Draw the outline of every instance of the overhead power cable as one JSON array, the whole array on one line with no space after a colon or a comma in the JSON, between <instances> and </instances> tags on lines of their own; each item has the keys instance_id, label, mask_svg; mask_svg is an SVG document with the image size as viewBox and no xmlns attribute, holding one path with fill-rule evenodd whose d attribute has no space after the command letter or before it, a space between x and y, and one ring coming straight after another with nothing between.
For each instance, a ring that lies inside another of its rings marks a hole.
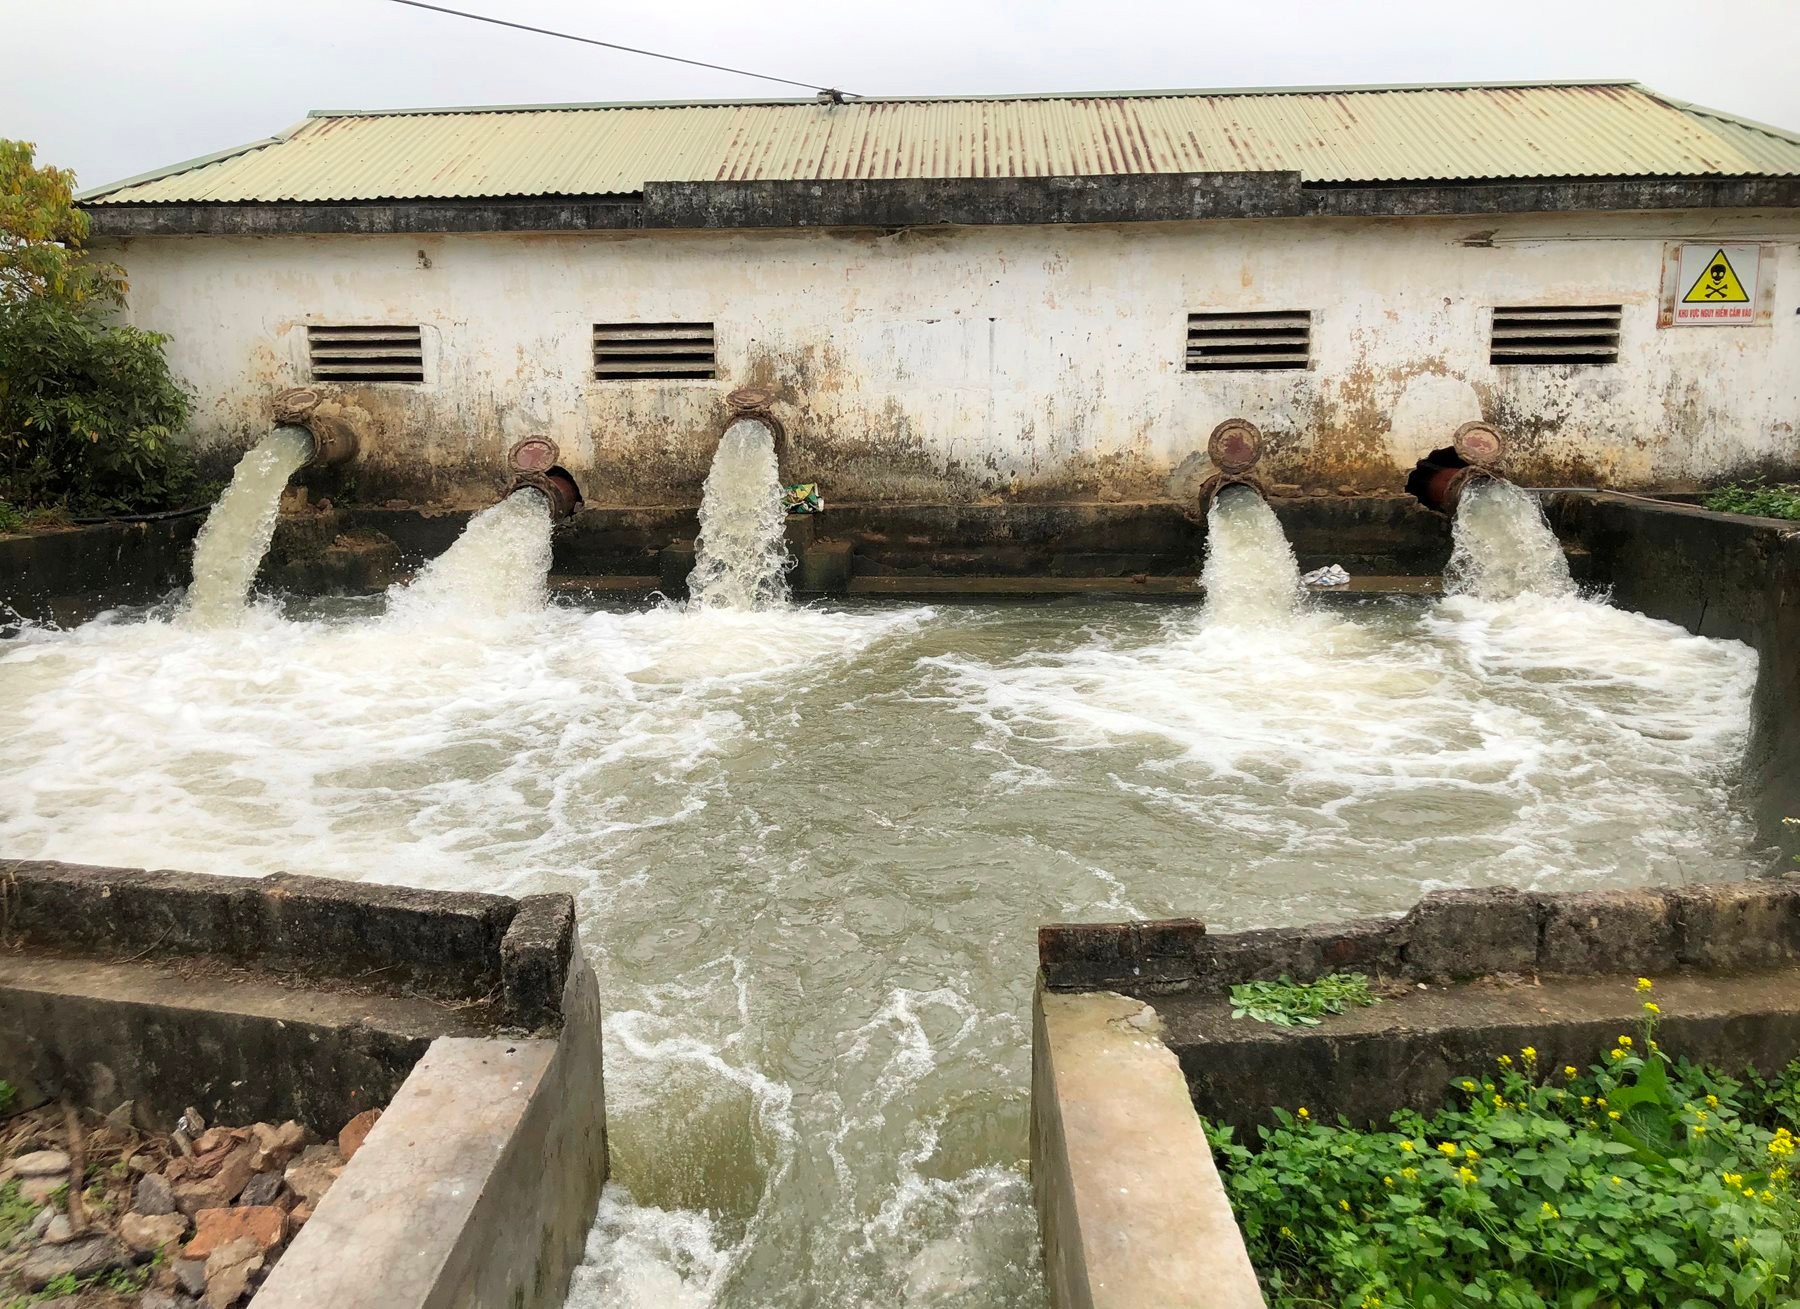
<instances>
[{"instance_id":1,"label":"overhead power cable","mask_svg":"<svg viewBox=\"0 0 1800 1309\"><path fill-rule=\"evenodd\" d=\"M703 68L817 91L821 97L838 104L848 97L848 93L829 87L657 52L511 21L487 15L454 9L417 0L389 0L393 3L523 31Z\"/></svg>"}]
</instances>

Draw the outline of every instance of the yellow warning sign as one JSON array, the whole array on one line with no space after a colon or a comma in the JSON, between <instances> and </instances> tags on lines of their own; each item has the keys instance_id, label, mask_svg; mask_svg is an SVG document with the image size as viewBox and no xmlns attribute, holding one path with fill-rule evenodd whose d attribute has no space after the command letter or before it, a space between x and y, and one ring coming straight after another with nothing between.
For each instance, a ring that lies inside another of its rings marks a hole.
<instances>
[{"instance_id":1,"label":"yellow warning sign","mask_svg":"<svg viewBox=\"0 0 1800 1309\"><path fill-rule=\"evenodd\" d=\"M1694 281L1682 299L1682 304L1748 304L1750 298L1723 248L1719 248Z\"/></svg>"}]
</instances>

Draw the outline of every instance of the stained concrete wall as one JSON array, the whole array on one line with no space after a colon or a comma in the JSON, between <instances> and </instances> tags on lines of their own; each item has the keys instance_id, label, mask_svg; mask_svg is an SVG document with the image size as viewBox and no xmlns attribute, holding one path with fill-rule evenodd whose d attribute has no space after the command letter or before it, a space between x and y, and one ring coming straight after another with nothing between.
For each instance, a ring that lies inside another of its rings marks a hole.
<instances>
[{"instance_id":1,"label":"stained concrete wall","mask_svg":"<svg viewBox=\"0 0 1800 1309\"><path fill-rule=\"evenodd\" d=\"M347 387L368 414L372 437L348 487L361 497L469 502L492 494L509 444L529 432L552 435L592 503L692 503L705 474L731 385L766 382L788 397L777 409L795 439L794 477L823 482L828 500L967 501L993 493L1051 498L1161 494L1220 419L1241 414L1263 425L1272 442L1271 479L1319 487L1393 487L1413 461L1462 421L1483 416L1516 438L1518 475L1536 484L1682 485L1754 468L1794 469L1793 414L1800 410L1799 217L1791 211L1229 221L1104 226L777 231L139 237L98 243L131 274L133 322L171 335L170 363L197 395L192 435L201 447L239 450L266 430L274 391L306 380L307 323L422 323L427 383ZM1655 324L1666 240L1775 239L1773 322L1755 327L1660 329ZM1491 367L1487 361L1489 311L1497 304L1623 304L1622 360L1614 367ZM1188 374L1182 370L1187 313L1261 309L1313 311L1313 367L1302 372ZM592 381L590 325L634 320L716 323L718 382Z\"/></svg>"}]
</instances>

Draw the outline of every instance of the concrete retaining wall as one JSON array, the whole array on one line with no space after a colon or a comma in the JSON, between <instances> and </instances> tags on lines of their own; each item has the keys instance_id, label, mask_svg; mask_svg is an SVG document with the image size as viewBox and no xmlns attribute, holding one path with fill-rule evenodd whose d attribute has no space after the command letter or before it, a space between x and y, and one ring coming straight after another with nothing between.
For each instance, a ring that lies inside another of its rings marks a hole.
<instances>
[{"instance_id":1,"label":"concrete retaining wall","mask_svg":"<svg viewBox=\"0 0 1800 1309\"><path fill-rule=\"evenodd\" d=\"M579 948L571 897L431 892L286 875L247 880L16 860L0 866L0 1073L20 1088L24 1106L64 1096L106 1112L129 1100L142 1127L166 1131L187 1104L215 1123L294 1118L328 1136L361 1109L386 1104L383 1117L255 1299L257 1306L405 1309L415 1306L552 1306L560 1303L608 1173L599 1002L595 979Z\"/></svg>"},{"instance_id":2,"label":"concrete retaining wall","mask_svg":"<svg viewBox=\"0 0 1800 1309\"><path fill-rule=\"evenodd\" d=\"M1413 981L1462 979L1500 974L1537 975L1663 974L1673 970L1777 967L1800 963L1800 880L1712 884L1659 890L1531 893L1508 889L1460 890L1430 893L1406 915L1211 935L1199 920L1053 925L1039 929L1040 966L1045 985L1053 991L1115 989L1144 996L1223 992L1236 983L1287 976L1304 982L1339 970Z\"/></svg>"},{"instance_id":3,"label":"concrete retaining wall","mask_svg":"<svg viewBox=\"0 0 1800 1309\"><path fill-rule=\"evenodd\" d=\"M16 618L65 626L75 626L109 607L155 602L173 587L186 584L191 571L191 548L202 519L199 515L150 522L113 524L0 536L0 637Z\"/></svg>"}]
</instances>

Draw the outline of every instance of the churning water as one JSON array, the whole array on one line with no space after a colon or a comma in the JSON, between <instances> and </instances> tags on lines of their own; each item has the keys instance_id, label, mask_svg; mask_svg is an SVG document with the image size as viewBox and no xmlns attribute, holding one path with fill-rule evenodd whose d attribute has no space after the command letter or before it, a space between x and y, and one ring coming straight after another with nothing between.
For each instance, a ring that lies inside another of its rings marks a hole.
<instances>
[{"instance_id":1,"label":"churning water","mask_svg":"<svg viewBox=\"0 0 1800 1309\"><path fill-rule=\"evenodd\" d=\"M244 611L250 588L274 532L281 495L291 477L312 454L312 436L303 428L285 426L274 429L239 460L230 484L208 515L195 543L193 580L186 603L190 621L205 625L229 622Z\"/></svg>"},{"instance_id":2,"label":"churning water","mask_svg":"<svg viewBox=\"0 0 1800 1309\"><path fill-rule=\"evenodd\" d=\"M1033 930L1040 922L1195 914L1226 928L1401 910L1433 886L1605 887L1744 875L1760 868L1732 793L1756 664L1752 652L1565 594L1314 608L1265 595L1240 607L1223 561L1283 569L1257 507L1230 497L1215 512L1214 598L1200 612L1122 605L586 610L555 605L507 614L474 602L458 621L416 622L406 611L440 569L391 602L316 602L285 616L261 605L232 627L202 631L151 613L0 644L0 852L253 875L280 869L437 887L573 893L606 1004L607 1102L615 1170L569 1300L578 1309L1036 1309L1044 1303L1026 1169Z\"/></svg>"},{"instance_id":3,"label":"churning water","mask_svg":"<svg viewBox=\"0 0 1800 1309\"><path fill-rule=\"evenodd\" d=\"M764 423L740 418L726 427L704 485L695 563L688 582L692 607L758 610L784 604L789 596L785 573L789 562L785 544L782 493L772 435Z\"/></svg>"},{"instance_id":4,"label":"churning water","mask_svg":"<svg viewBox=\"0 0 1800 1309\"><path fill-rule=\"evenodd\" d=\"M1453 525L1453 553L1445 572L1446 590L1451 594L1476 596L1490 600L1507 600L1518 596L1565 597L1577 592L1564 553L1535 498L1509 481L1488 478L1470 483L1460 499Z\"/></svg>"}]
</instances>

